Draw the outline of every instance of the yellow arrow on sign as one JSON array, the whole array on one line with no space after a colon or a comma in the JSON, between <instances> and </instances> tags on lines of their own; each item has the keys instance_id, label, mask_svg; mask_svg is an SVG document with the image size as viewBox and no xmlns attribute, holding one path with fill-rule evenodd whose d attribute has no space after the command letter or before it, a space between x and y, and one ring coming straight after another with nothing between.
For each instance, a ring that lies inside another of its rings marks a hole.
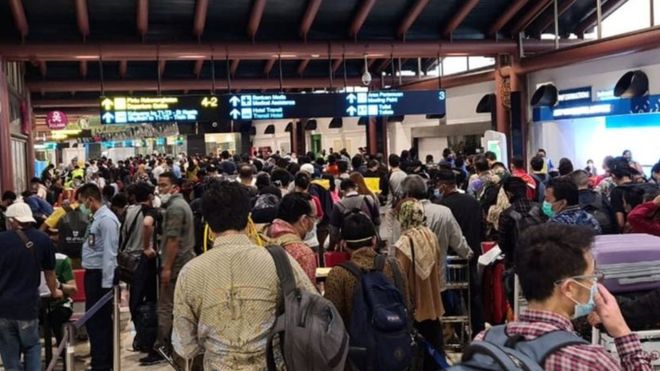
<instances>
[{"instance_id":1,"label":"yellow arrow on sign","mask_svg":"<svg viewBox=\"0 0 660 371\"><path fill-rule=\"evenodd\" d=\"M105 110L109 110L114 104L111 99L105 98L101 103Z\"/></svg>"}]
</instances>

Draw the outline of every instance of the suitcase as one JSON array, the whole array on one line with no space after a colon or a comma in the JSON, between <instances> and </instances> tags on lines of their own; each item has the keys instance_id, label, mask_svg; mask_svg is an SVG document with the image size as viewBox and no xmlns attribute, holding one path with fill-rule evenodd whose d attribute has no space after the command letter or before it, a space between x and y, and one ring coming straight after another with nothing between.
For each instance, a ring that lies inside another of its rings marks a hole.
<instances>
[{"instance_id":1,"label":"suitcase","mask_svg":"<svg viewBox=\"0 0 660 371\"><path fill-rule=\"evenodd\" d=\"M351 255L347 252L335 251L330 252L324 252L324 259L325 267L330 268L340 264L349 260L350 260Z\"/></svg>"},{"instance_id":2,"label":"suitcase","mask_svg":"<svg viewBox=\"0 0 660 371\"><path fill-rule=\"evenodd\" d=\"M636 291L650 290L660 288L660 237L644 234L625 234L621 235L605 235L596 237L593 251L596 262L596 269L604 274L604 286L613 293L622 293Z\"/></svg>"},{"instance_id":3,"label":"suitcase","mask_svg":"<svg viewBox=\"0 0 660 371\"><path fill-rule=\"evenodd\" d=\"M504 275L505 269L503 260L500 260L495 263L488 266L484 269L482 281L482 293L484 312L484 320L492 325L503 324L506 320L509 308L506 298L504 286Z\"/></svg>"}]
</instances>

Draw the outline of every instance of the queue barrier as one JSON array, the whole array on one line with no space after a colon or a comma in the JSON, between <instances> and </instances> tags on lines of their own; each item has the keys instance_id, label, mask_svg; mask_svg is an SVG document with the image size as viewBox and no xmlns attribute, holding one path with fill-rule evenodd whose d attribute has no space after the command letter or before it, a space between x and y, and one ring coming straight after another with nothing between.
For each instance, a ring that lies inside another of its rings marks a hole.
<instances>
[{"instance_id":1,"label":"queue barrier","mask_svg":"<svg viewBox=\"0 0 660 371\"><path fill-rule=\"evenodd\" d=\"M73 337L77 329L79 329L103 307L111 300L113 301L113 370L117 371L121 371L120 342L120 315L119 304L121 299L120 295L121 293L119 285L115 285L112 290L107 293L100 299L79 319L74 322L70 323L65 327L63 339L59 345L48 366L47 371L53 371L59 358L66 347L65 363L67 371L74 371L74 354Z\"/></svg>"}]
</instances>

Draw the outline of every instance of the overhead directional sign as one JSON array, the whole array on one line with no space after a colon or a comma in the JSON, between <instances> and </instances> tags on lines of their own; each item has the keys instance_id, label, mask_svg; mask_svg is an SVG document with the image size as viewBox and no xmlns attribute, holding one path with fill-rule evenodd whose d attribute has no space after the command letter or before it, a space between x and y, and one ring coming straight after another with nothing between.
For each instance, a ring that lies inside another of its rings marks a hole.
<instances>
[{"instance_id":1,"label":"overhead directional sign","mask_svg":"<svg viewBox=\"0 0 660 371\"><path fill-rule=\"evenodd\" d=\"M176 122L218 121L220 117L219 106L219 97L214 95L206 96L199 96L191 95L189 96L133 97L101 97L100 104L101 111L100 115L102 124L134 124L143 123Z\"/></svg>"},{"instance_id":2,"label":"overhead directional sign","mask_svg":"<svg viewBox=\"0 0 660 371\"><path fill-rule=\"evenodd\" d=\"M266 94L228 94L220 96L178 96L156 97L102 97L100 102L101 114L101 122L105 124L120 124L166 122L209 122L221 119L230 120L262 120L319 117L394 116L416 114L444 115L446 111L446 94L444 90L402 91L389 91L383 91L348 93L327 93L313 94L298 93L288 94L284 93Z\"/></svg>"}]
</instances>

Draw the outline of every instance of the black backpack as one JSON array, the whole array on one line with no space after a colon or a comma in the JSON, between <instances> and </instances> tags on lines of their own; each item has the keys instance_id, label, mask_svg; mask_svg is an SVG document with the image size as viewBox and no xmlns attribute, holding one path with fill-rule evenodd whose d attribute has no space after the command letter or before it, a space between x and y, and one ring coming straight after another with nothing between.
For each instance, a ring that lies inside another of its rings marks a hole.
<instances>
[{"instance_id":1,"label":"black backpack","mask_svg":"<svg viewBox=\"0 0 660 371\"><path fill-rule=\"evenodd\" d=\"M587 341L570 332L559 330L546 333L532 340L527 341L521 335L511 336L506 335L506 324L494 327L487 331L484 340L474 342L465 349L462 356L461 363L448 369L453 371L468 370L512 370L543 371L546 359L554 353L567 346L588 344Z\"/></svg>"},{"instance_id":2,"label":"black backpack","mask_svg":"<svg viewBox=\"0 0 660 371\"><path fill-rule=\"evenodd\" d=\"M510 217L513 219L515 224L514 229L514 239L516 247L522 233L530 227L537 225L542 224L546 222L546 218L541 208L537 204L533 203L530 209L527 213L521 213L511 208L507 211Z\"/></svg>"},{"instance_id":3,"label":"black backpack","mask_svg":"<svg viewBox=\"0 0 660 371\"><path fill-rule=\"evenodd\" d=\"M618 226L614 217L611 207L605 198L600 193L594 192L594 197L593 201L583 206L583 210L592 215L598 222L601 228L603 234L618 234Z\"/></svg>"},{"instance_id":4,"label":"black backpack","mask_svg":"<svg viewBox=\"0 0 660 371\"><path fill-rule=\"evenodd\" d=\"M65 209L66 213L60 220L58 224L58 247L57 251L73 259L81 258L82 247L85 240L89 221L88 217L82 213L79 209L73 209L66 205Z\"/></svg>"}]
</instances>

